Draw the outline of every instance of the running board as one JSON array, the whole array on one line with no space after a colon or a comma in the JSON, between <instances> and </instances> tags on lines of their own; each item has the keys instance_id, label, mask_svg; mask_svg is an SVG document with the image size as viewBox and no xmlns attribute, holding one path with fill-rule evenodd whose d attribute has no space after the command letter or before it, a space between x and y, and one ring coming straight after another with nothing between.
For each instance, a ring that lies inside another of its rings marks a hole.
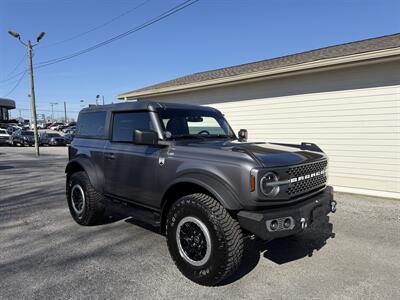
<instances>
[{"instance_id":1,"label":"running board","mask_svg":"<svg viewBox=\"0 0 400 300\"><path fill-rule=\"evenodd\" d=\"M127 217L131 217L136 220L150 225L154 227L160 227L161 219L160 213L154 210L132 203L122 199L117 199L113 197L107 197L105 199L106 202L119 207Z\"/></svg>"}]
</instances>

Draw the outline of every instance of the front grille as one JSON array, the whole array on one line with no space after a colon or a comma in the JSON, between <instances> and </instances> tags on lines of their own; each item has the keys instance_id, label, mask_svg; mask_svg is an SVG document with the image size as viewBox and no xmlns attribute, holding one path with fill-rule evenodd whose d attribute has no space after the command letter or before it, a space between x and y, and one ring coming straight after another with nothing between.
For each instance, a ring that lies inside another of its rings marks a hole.
<instances>
[{"instance_id":1,"label":"front grille","mask_svg":"<svg viewBox=\"0 0 400 300\"><path fill-rule=\"evenodd\" d=\"M309 192L325 185L327 180L326 174L327 160L323 160L325 161L321 161L288 168L287 173L289 177L290 182L287 191L288 196L291 198ZM321 175L321 170L323 172Z\"/></svg>"}]
</instances>

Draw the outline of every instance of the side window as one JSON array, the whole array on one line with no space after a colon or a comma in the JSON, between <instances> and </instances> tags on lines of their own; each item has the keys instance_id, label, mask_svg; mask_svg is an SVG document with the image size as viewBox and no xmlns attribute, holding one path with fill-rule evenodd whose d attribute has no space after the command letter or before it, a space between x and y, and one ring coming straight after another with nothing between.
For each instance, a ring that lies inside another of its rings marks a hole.
<instances>
[{"instance_id":1,"label":"side window","mask_svg":"<svg viewBox=\"0 0 400 300\"><path fill-rule=\"evenodd\" d=\"M86 137L101 138L105 138L105 127L106 111L100 111L98 112L90 112L82 113L79 115L77 127L77 136Z\"/></svg>"},{"instance_id":2,"label":"side window","mask_svg":"<svg viewBox=\"0 0 400 300\"><path fill-rule=\"evenodd\" d=\"M112 141L117 142L131 142L133 138L133 132L135 129L144 130L154 130L154 128L151 121L150 116L148 112L130 112L126 113L114 113L113 124Z\"/></svg>"}]
</instances>

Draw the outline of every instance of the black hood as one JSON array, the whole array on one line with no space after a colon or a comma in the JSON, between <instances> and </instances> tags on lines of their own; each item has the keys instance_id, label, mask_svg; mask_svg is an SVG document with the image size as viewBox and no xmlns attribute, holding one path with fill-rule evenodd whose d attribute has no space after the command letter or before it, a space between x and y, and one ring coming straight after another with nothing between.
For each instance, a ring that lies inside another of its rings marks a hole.
<instances>
[{"instance_id":1,"label":"black hood","mask_svg":"<svg viewBox=\"0 0 400 300\"><path fill-rule=\"evenodd\" d=\"M196 140L186 140L182 141L177 141L177 145L196 147L200 147L224 150L225 151L234 151L247 153L257 161L264 167L279 167L307 163L327 158L323 152L319 152L304 150L298 148L278 145L267 143L258 143L214 140L202 140L204 141Z\"/></svg>"}]
</instances>

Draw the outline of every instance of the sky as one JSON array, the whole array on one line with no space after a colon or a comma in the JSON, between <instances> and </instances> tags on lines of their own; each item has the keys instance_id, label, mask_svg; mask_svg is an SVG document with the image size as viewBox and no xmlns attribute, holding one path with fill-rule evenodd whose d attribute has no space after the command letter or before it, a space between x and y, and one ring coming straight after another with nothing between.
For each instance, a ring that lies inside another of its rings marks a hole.
<instances>
[{"instance_id":1,"label":"sky","mask_svg":"<svg viewBox=\"0 0 400 300\"><path fill-rule=\"evenodd\" d=\"M59 103L54 105L55 117L63 117L63 101L67 102L67 116L75 118L82 107L95 102L96 95L104 95L105 103L118 102L115 95L188 74L262 60L344 43L386 35L400 32L400 0L201 0L196 3L144 29L90 52L65 61L34 70L38 114L51 115L51 103ZM140 25L179 4L185 0L0 0L0 96L16 100L18 110L11 111L14 118L20 115L28 119L30 115L29 76L15 75L27 69L27 50L15 39L6 33L10 29L19 32L23 41L34 40L41 31L47 32L40 44L34 48L34 64L65 56L89 47ZM95 28L91 33L78 36ZM3 81L14 76L14 80Z\"/></svg>"}]
</instances>

